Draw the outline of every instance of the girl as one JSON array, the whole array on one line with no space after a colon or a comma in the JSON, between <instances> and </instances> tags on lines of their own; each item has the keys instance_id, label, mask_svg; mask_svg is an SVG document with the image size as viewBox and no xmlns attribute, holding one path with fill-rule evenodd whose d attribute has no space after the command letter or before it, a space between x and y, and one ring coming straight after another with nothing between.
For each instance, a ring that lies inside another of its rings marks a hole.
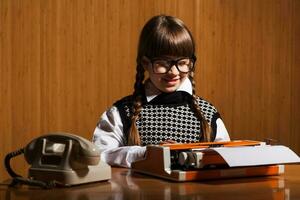
<instances>
[{"instance_id":1,"label":"girl","mask_svg":"<svg viewBox=\"0 0 300 200\"><path fill-rule=\"evenodd\" d=\"M94 132L93 141L102 151L101 158L109 164L126 167L130 167L132 162L143 158L146 149L145 145L151 144L174 143L186 143L204 141L230 141L229 136L219 114L213 105L195 95L195 89L194 74L196 58L195 55L195 46L193 38L190 32L181 20L171 16L160 15L154 17L147 22L142 31L139 40L136 73L136 78L133 94L118 101L109 109L103 114ZM145 71L149 76L145 79Z\"/></svg>"}]
</instances>

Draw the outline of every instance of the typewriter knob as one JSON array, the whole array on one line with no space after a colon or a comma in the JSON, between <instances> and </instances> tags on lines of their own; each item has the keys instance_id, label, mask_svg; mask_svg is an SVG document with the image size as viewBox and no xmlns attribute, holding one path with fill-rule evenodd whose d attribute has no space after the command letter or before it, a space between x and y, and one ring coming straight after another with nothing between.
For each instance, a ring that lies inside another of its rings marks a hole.
<instances>
[{"instance_id":1,"label":"typewriter knob","mask_svg":"<svg viewBox=\"0 0 300 200\"><path fill-rule=\"evenodd\" d=\"M203 153L201 152L180 152L178 156L178 164L183 167L188 168L201 168L201 161L203 157Z\"/></svg>"},{"instance_id":2,"label":"typewriter knob","mask_svg":"<svg viewBox=\"0 0 300 200\"><path fill-rule=\"evenodd\" d=\"M202 168L201 161L203 157L203 153L201 152L193 152L193 154L195 161L195 166L193 167L198 168Z\"/></svg>"},{"instance_id":3,"label":"typewriter knob","mask_svg":"<svg viewBox=\"0 0 300 200\"><path fill-rule=\"evenodd\" d=\"M179 165L185 168L192 168L196 166L197 165L196 160L196 158L193 152L189 152L189 151L187 152L180 152L178 157L178 161Z\"/></svg>"},{"instance_id":4,"label":"typewriter knob","mask_svg":"<svg viewBox=\"0 0 300 200\"><path fill-rule=\"evenodd\" d=\"M188 160L188 156L187 152L180 152L178 157L178 161L179 165L184 166L186 165Z\"/></svg>"}]
</instances>

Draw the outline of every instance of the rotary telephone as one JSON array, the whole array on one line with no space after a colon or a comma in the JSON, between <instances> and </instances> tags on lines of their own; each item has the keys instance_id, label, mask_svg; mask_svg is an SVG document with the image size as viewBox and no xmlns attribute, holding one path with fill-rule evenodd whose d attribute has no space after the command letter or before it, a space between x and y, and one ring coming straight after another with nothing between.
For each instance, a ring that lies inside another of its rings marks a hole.
<instances>
[{"instance_id":1,"label":"rotary telephone","mask_svg":"<svg viewBox=\"0 0 300 200\"><path fill-rule=\"evenodd\" d=\"M41 136L31 141L26 147L6 155L5 160L5 166L8 173L13 179L11 185L25 184L30 185L40 186L44 188L50 188L62 186L69 186L99 181L107 180L111 178L111 167L100 159L100 152L95 144L79 136L67 133L52 133ZM31 165L28 174L28 178L24 178L14 172L10 165L10 159L20 154L24 154L25 160Z\"/></svg>"}]
</instances>

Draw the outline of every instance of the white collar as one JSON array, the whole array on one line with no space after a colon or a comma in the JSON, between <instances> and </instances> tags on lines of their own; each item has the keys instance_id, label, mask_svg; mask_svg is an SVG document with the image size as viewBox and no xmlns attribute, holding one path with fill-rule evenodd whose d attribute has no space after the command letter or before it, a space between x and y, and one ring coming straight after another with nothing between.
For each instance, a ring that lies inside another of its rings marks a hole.
<instances>
[{"instance_id":1,"label":"white collar","mask_svg":"<svg viewBox=\"0 0 300 200\"><path fill-rule=\"evenodd\" d=\"M149 79L145 81L145 90L147 101L148 102L149 102L157 96L162 93L160 90L155 87ZM192 95L192 84L189 78L186 78L181 84L177 90L175 91L184 91Z\"/></svg>"}]
</instances>

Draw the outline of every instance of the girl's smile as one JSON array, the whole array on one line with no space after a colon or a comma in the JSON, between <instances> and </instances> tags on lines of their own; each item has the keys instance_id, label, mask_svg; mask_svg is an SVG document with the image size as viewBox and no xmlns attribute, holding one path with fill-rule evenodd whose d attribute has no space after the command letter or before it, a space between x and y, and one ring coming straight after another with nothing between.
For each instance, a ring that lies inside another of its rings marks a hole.
<instances>
[{"instance_id":1,"label":"girl's smile","mask_svg":"<svg viewBox=\"0 0 300 200\"><path fill-rule=\"evenodd\" d=\"M167 85L172 86L176 85L178 82L179 80L180 82L180 78L174 78L176 79L172 78L174 79L164 78L162 80L166 82Z\"/></svg>"}]
</instances>

